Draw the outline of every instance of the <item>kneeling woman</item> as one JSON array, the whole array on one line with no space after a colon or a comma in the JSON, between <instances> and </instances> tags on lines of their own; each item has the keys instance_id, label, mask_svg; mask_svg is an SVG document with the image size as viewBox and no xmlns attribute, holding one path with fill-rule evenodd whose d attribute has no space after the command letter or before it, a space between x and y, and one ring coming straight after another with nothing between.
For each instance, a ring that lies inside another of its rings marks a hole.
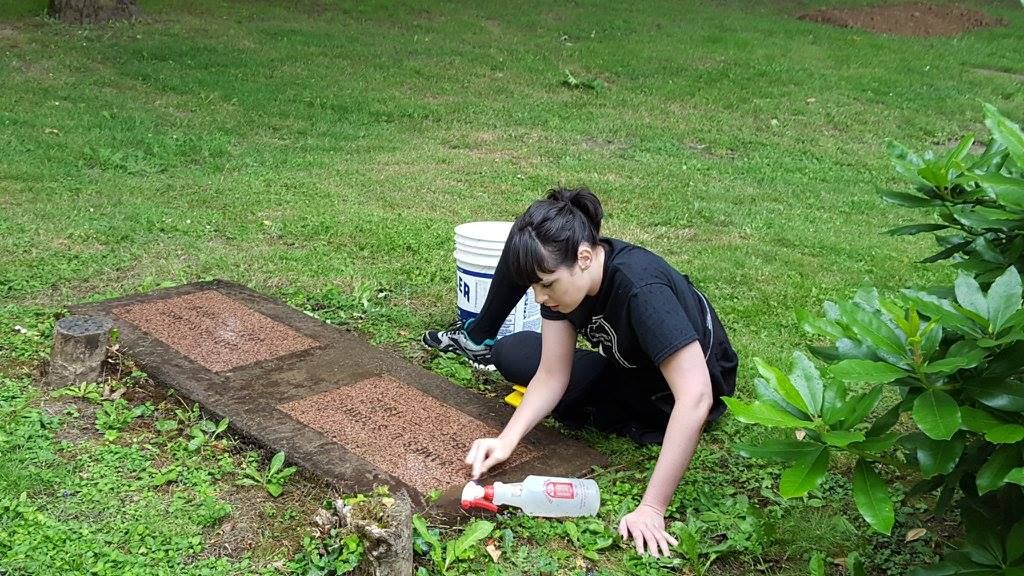
<instances>
[{"instance_id":1,"label":"kneeling woman","mask_svg":"<svg viewBox=\"0 0 1024 576\"><path fill-rule=\"evenodd\" d=\"M435 349L463 354L477 364L493 364L509 382L528 385L519 407L498 437L477 439L465 458L474 479L509 457L523 437L549 413L569 426L590 426L631 437L641 443L664 443L653 473L639 506L621 520L619 530L624 539L633 538L638 553L666 554L675 541L665 530L664 513L690 461L705 423L718 417L725 410L721 397L733 393L738 361L722 325L705 296L661 257L627 242L599 236L603 210L597 196L585 189L555 189L533 204L514 222L481 313L466 325L457 323L447 330L426 332L423 343ZM531 285L541 306L542 332L519 332L494 341L502 322ZM600 352L576 349L578 333Z\"/></svg>"}]
</instances>

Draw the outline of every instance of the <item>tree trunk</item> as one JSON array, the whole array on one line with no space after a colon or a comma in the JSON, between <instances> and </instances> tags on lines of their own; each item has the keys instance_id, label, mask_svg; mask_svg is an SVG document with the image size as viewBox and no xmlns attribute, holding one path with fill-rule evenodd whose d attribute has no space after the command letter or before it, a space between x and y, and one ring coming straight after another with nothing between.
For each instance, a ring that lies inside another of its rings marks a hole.
<instances>
[{"instance_id":1,"label":"tree trunk","mask_svg":"<svg viewBox=\"0 0 1024 576\"><path fill-rule=\"evenodd\" d=\"M95 24L113 21L130 20L140 17L137 5L137 0L49 0L49 6L48 11L51 16L69 24Z\"/></svg>"}]
</instances>

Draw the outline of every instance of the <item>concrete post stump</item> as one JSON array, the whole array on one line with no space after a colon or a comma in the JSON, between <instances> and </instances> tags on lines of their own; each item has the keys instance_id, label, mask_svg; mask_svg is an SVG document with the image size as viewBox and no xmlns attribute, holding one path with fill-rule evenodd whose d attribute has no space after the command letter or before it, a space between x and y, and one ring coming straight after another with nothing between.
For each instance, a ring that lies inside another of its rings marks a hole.
<instances>
[{"instance_id":1,"label":"concrete post stump","mask_svg":"<svg viewBox=\"0 0 1024 576\"><path fill-rule=\"evenodd\" d=\"M99 380L110 340L113 323L111 319L101 316L72 315L57 321L54 330L54 338L50 369L47 379L48 383L54 386L65 386L85 382L94 382Z\"/></svg>"},{"instance_id":2,"label":"concrete post stump","mask_svg":"<svg viewBox=\"0 0 1024 576\"><path fill-rule=\"evenodd\" d=\"M403 490L390 497L375 496L365 501L349 506L344 505L340 500L335 502L336 512L341 525L358 534L364 545L365 555L362 562L352 573L358 576L411 576L413 572L412 512L411 501L407 493Z\"/></svg>"}]
</instances>

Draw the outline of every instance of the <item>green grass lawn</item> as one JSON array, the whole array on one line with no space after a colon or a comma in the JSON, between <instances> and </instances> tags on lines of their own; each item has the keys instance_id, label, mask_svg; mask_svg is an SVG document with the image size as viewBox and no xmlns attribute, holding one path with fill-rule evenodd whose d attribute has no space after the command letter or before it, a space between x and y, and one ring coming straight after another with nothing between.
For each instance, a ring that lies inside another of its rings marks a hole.
<instances>
[{"instance_id":1,"label":"green grass lawn","mask_svg":"<svg viewBox=\"0 0 1024 576\"><path fill-rule=\"evenodd\" d=\"M550 186L587 184L605 201L606 234L639 243L663 255L709 293L742 357L740 395L749 394L754 356L780 363L805 342L792 310L847 296L866 278L884 291L945 280L952 271L913 263L933 248L929 239L893 239L880 232L920 218L880 201L874 188L901 186L883 153L886 137L918 149L941 147L972 131L985 139L980 102L991 102L1012 120L1024 119L1024 92L1019 78L977 71L1024 73L1020 59L1024 12L1017 1L970 2L1009 23L956 38L896 38L798 21L796 14L831 2L469 2L440 6L411 2L141 1L145 23L72 29L43 19L45 0L0 3L0 402L0 546L44 536L47 551L0 574L55 573L57 560L82 555L75 570L103 561L111 573L245 573L278 570L301 546L309 514L330 494L310 478L293 480L285 503L233 485L233 473L252 463L242 447L182 452L180 439L153 427L182 406L153 399L154 410L112 441L94 433L61 440L67 427L91 429L90 402L61 407L32 384L54 315L65 305L207 278L229 278L313 311L471 386L486 390L488 379L418 349L419 331L448 322L454 315L453 227L468 220L510 220ZM836 558L858 550L876 573L900 573L940 542L936 528L918 542L903 544L904 532L927 521L916 507L902 509L892 538L873 535L849 504L849 483L837 475L805 501L782 502L772 489L779 470L739 458L728 444L753 432L728 419L706 437L671 509L677 528L697 536L696 555L662 563L637 557L617 544L595 551L596 541L616 525L618 513L638 500L655 454L609 438L587 437L612 455L616 467L599 475L605 500L600 523L569 529L560 523L506 517L497 523L505 553L496 565L484 554L456 565L454 572L503 573L696 573L711 559L710 573L803 574L814 551ZM171 490L150 480L170 464L191 472ZM234 546L220 546L230 523L253 531ZM567 87L568 74L600 89ZM83 486L82 473L107 483Z\"/></svg>"}]
</instances>

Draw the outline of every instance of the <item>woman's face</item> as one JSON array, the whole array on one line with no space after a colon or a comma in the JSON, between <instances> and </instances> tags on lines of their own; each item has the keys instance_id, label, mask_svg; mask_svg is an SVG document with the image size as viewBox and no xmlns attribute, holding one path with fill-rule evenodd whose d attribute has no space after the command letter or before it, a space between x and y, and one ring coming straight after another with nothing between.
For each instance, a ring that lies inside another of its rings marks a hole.
<instances>
[{"instance_id":1,"label":"woman's face","mask_svg":"<svg viewBox=\"0 0 1024 576\"><path fill-rule=\"evenodd\" d=\"M589 284L578 266L557 268L552 274L539 274L540 281L532 285L537 303L563 313L569 313L577 307L586 295L589 288Z\"/></svg>"},{"instance_id":2,"label":"woman's face","mask_svg":"<svg viewBox=\"0 0 1024 576\"><path fill-rule=\"evenodd\" d=\"M597 254L589 244L582 244L578 250L576 263L570 266L557 268L553 273L538 273L540 281L532 285L537 303L563 313L569 313L576 309L584 298L589 294L596 294L602 278L601 264L603 260L603 248L598 248Z\"/></svg>"}]
</instances>

